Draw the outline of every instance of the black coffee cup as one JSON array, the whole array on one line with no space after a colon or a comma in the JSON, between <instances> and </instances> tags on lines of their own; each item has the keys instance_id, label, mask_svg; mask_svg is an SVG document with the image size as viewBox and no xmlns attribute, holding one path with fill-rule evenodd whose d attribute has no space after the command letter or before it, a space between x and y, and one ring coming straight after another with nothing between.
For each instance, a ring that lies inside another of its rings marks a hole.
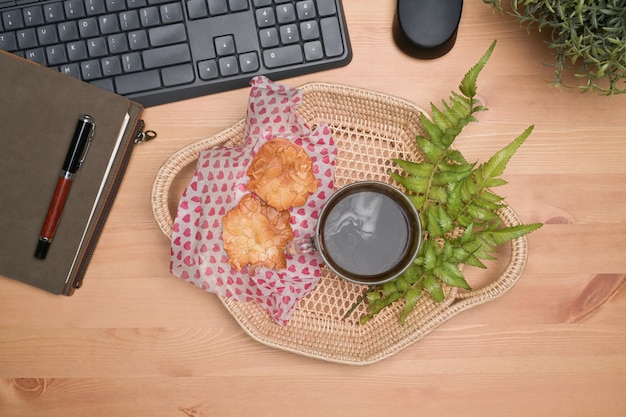
<instances>
[{"instance_id":1,"label":"black coffee cup","mask_svg":"<svg viewBox=\"0 0 626 417\"><path fill-rule=\"evenodd\" d=\"M357 284L374 285L392 280L400 275L409 267L416 256L422 241L422 234L420 218L416 209L408 197L400 190L386 183L375 181L359 181L341 188L330 197L320 212L315 235L312 239L293 242L290 246L291 252L317 251L327 267L340 277Z\"/></svg>"}]
</instances>

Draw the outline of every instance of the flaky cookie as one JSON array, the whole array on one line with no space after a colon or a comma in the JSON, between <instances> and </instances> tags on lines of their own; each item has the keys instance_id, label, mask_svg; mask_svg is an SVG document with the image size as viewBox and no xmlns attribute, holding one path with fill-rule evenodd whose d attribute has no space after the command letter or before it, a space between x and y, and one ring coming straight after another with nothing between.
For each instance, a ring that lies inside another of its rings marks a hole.
<instances>
[{"instance_id":1,"label":"flaky cookie","mask_svg":"<svg viewBox=\"0 0 626 417\"><path fill-rule=\"evenodd\" d=\"M290 214L285 211L277 211L272 207L264 204L250 194L246 194L238 204L223 217L223 230L222 235L224 247L228 254L230 265L240 271L245 265L250 265L249 273L253 276L261 265L271 269L279 269L286 268L285 248L288 242L294 238L290 223Z\"/></svg>"},{"instance_id":2,"label":"flaky cookie","mask_svg":"<svg viewBox=\"0 0 626 417\"><path fill-rule=\"evenodd\" d=\"M284 138L274 138L263 145L254 157L246 173L250 179L247 186L249 191L255 192L263 201L278 210L286 210L291 207L304 205L309 195L317 190L318 182L313 172L313 164L311 159L302 147L296 145Z\"/></svg>"}]
</instances>

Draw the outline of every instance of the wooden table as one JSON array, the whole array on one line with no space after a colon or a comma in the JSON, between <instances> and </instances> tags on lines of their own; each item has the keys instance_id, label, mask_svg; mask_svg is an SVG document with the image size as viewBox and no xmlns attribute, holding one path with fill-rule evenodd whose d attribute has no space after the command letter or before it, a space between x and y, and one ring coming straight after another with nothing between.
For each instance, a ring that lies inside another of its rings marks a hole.
<instances>
[{"instance_id":1,"label":"wooden table","mask_svg":"<svg viewBox=\"0 0 626 417\"><path fill-rule=\"evenodd\" d=\"M391 30L395 1L343 0L354 51L353 63L343 68L286 80L293 87L309 81L328 81L364 87L405 98L425 107L446 97L494 39L499 39L495 52L479 80L479 96L490 109L464 131L456 145L470 159L485 159L533 123L536 129L511 162L504 176L511 183L501 190L524 222L543 222L546 226L530 235L528 267L516 286L502 298L467 311L446 323L429 336L392 357L374 365L355 367L325 362L266 347L248 338L214 295L202 291L168 274L169 244L153 220L150 198L152 180L167 157L183 146L221 131L244 116L248 90L243 89L147 109L144 118L159 139L137 148L82 288L72 297L55 296L0 277L0 416L104 416L357 416L623 416L626 408L626 255L626 96L606 97L549 86L551 55L538 34L527 34L512 18L494 13L480 1L466 1L456 47L438 60L422 61L405 56L393 45Z\"/></svg>"}]
</instances>

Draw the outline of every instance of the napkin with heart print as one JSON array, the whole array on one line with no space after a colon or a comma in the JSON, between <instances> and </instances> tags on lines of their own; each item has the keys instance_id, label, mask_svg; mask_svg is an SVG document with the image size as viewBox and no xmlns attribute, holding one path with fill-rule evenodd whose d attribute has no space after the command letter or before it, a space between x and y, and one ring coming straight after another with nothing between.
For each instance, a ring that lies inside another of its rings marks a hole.
<instances>
[{"instance_id":1,"label":"napkin with heart print","mask_svg":"<svg viewBox=\"0 0 626 417\"><path fill-rule=\"evenodd\" d=\"M311 129L295 111L304 98L301 90L273 82L260 75L252 80L243 140L240 145L214 147L200 153L194 175L180 199L172 233L170 270L172 274L209 292L243 302L258 302L279 325L286 325L299 300L311 291L321 277L321 259L317 253L287 254L287 268L278 271L261 267L255 275L250 275L247 267L239 271L231 267L222 240L222 217L248 193L246 171L258 149L266 142L277 137L285 138L302 147L313 160L313 171L319 183L316 193L310 196L305 205L288 209L295 240L313 237L319 212L333 190L334 172L337 149L329 127L324 122Z\"/></svg>"}]
</instances>

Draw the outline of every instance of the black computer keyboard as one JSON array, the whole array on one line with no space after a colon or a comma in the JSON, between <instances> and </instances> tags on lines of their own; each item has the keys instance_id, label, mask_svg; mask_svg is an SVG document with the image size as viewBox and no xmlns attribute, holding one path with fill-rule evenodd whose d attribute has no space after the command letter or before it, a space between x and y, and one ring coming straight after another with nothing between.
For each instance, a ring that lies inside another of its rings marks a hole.
<instances>
[{"instance_id":1,"label":"black computer keyboard","mask_svg":"<svg viewBox=\"0 0 626 417\"><path fill-rule=\"evenodd\" d=\"M351 60L351 49L340 0L47 0L0 0L0 48L127 97L150 106L247 86L252 77L260 75L276 80L346 65Z\"/></svg>"}]
</instances>

